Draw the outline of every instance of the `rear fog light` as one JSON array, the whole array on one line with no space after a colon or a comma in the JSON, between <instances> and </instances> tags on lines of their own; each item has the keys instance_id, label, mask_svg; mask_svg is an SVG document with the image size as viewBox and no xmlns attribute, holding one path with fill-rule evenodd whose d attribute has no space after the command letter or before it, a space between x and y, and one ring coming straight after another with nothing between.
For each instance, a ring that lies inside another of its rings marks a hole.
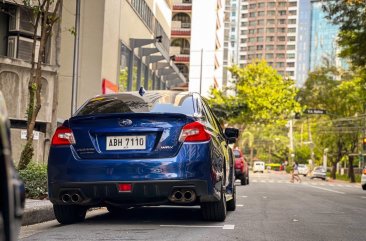
<instances>
[{"instance_id":1,"label":"rear fog light","mask_svg":"<svg viewBox=\"0 0 366 241\"><path fill-rule=\"evenodd\" d=\"M131 192L132 190L132 184L126 183L121 183L123 184L118 184L118 191L121 192Z\"/></svg>"}]
</instances>

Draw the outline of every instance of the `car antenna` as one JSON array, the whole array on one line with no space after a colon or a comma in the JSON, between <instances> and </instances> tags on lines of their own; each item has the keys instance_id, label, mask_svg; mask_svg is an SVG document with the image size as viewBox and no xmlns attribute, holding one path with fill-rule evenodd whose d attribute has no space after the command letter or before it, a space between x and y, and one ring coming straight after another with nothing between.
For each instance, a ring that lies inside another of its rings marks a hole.
<instances>
[{"instance_id":1,"label":"car antenna","mask_svg":"<svg viewBox=\"0 0 366 241\"><path fill-rule=\"evenodd\" d=\"M139 93L141 97L142 96L146 93L146 89L145 91L144 87L141 86L138 93Z\"/></svg>"}]
</instances>

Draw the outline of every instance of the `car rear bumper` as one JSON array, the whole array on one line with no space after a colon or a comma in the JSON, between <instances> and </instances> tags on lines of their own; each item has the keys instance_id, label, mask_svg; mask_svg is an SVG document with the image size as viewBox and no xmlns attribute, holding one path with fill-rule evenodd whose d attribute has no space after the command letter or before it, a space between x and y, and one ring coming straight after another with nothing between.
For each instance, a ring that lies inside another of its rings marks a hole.
<instances>
[{"instance_id":1,"label":"car rear bumper","mask_svg":"<svg viewBox=\"0 0 366 241\"><path fill-rule=\"evenodd\" d=\"M82 183L49 183L49 198L52 203L57 204L75 204L89 206L104 206L108 205L125 206L160 205L164 204L185 205L194 205L203 202L219 200L219 194L212 189L210 190L206 181L202 180L170 180L168 181L152 181L130 182L104 182ZM173 196L176 191L182 192L183 196L186 191L191 192L195 197L191 200L176 200ZM118 184L125 183L131 184L133 190L126 192L118 190L118 185ZM68 198L64 197L69 194Z\"/></svg>"}]
</instances>

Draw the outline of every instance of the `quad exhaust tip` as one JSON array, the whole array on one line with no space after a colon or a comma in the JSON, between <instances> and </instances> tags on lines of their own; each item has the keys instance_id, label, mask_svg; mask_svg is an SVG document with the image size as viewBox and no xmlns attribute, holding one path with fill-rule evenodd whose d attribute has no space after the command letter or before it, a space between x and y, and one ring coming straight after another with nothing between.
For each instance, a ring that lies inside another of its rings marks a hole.
<instances>
[{"instance_id":1,"label":"quad exhaust tip","mask_svg":"<svg viewBox=\"0 0 366 241\"><path fill-rule=\"evenodd\" d=\"M62 193L61 199L63 203L80 203L82 200L82 198L80 194L78 193L71 193L73 194L68 193L64 193L63 195Z\"/></svg>"},{"instance_id":2,"label":"quad exhaust tip","mask_svg":"<svg viewBox=\"0 0 366 241\"><path fill-rule=\"evenodd\" d=\"M194 191L192 190L176 190L174 191L173 191L169 198L169 200L175 203L190 203L195 201L196 199L196 195Z\"/></svg>"}]
</instances>

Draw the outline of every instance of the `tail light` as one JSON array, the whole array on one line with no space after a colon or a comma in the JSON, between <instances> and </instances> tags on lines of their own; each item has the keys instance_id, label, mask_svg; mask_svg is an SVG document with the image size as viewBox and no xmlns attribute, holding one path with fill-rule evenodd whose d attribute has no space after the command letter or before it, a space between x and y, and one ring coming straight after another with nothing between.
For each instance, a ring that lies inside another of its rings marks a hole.
<instances>
[{"instance_id":1,"label":"tail light","mask_svg":"<svg viewBox=\"0 0 366 241\"><path fill-rule=\"evenodd\" d=\"M54 135L53 136L52 141L52 145L67 145L76 144L72 130L70 128L63 126L61 126L57 128Z\"/></svg>"},{"instance_id":2,"label":"tail light","mask_svg":"<svg viewBox=\"0 0 366 241\"><path fill-rule=\"evenodd\" d=\"M182 129L179 139L180 142L198 142L207 141L211 139L211 137L209 133L207 131L204 125L199 122L193 122L184 126Z\"/></svg>"},{"instance_id":3,"label":"tail light","mask_svg":"<svg viewBox=\"0 0 366 241\"><path fill-rule=\"evenodd\" d=\"M363 174L365 174L366 176L366 168L363 169Z\"/></svg>"}]
</instances>

